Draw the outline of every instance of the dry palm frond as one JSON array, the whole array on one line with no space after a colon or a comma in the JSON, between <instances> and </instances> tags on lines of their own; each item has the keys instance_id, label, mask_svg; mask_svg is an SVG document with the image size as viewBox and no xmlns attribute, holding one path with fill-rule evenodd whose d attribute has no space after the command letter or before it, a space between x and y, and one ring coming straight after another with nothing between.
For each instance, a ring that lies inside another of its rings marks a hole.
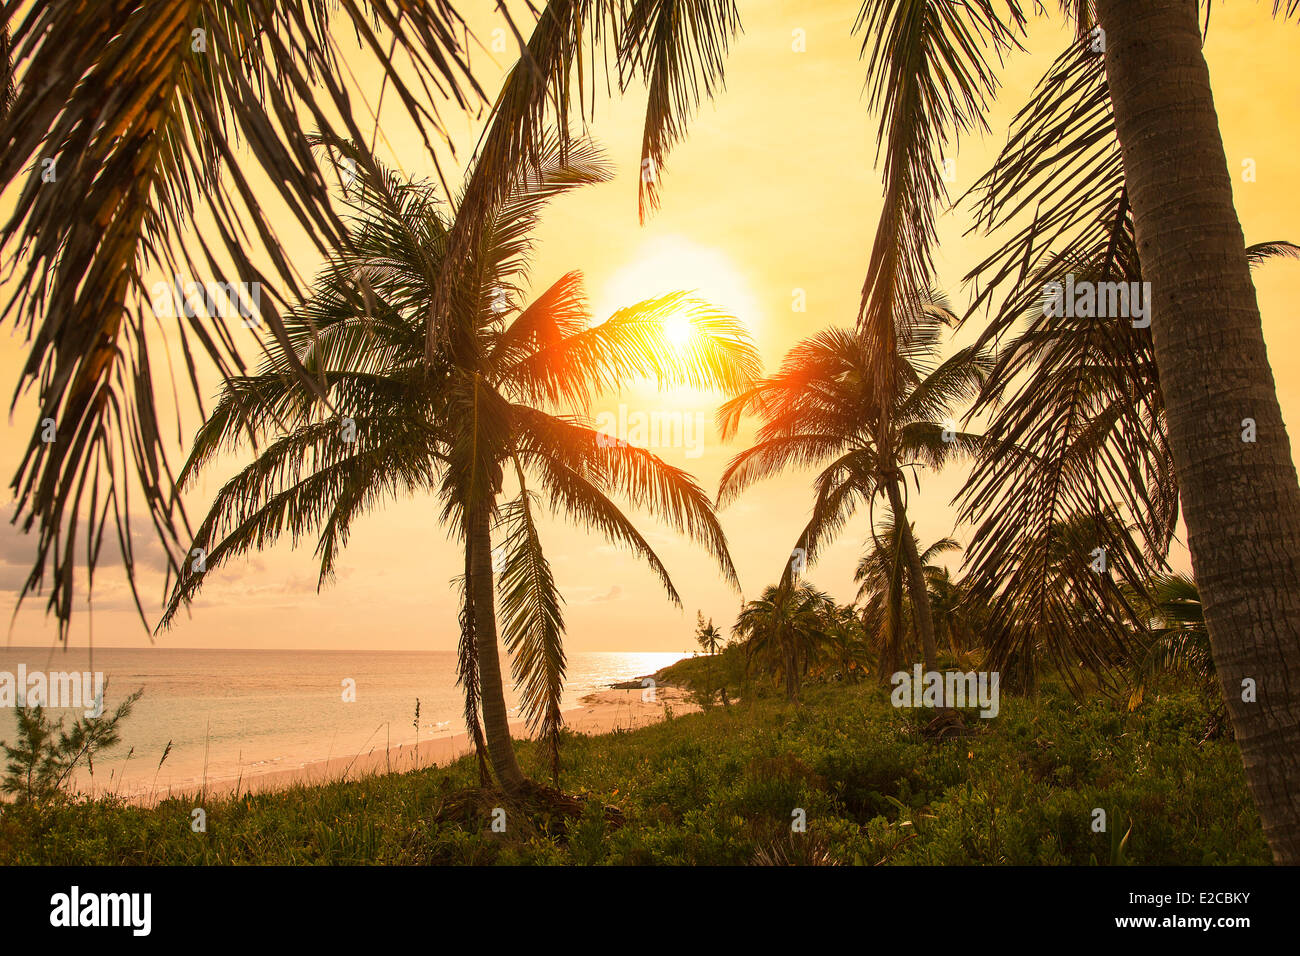
<instances>
[{"instance_id":1,"label":"dry palm frond","mask_svg":"<svg viewBox=\"0 0 1300 956\"><path fill-rule=\"evenodd\" d=\"M751 865L762 866L835 866L839 865L824 839L814 834L793 834L756 849Z\"/></svg>"},{"instance_id":2,"label":"dry palm frond","mask_svg":"<svg viewBox=\"0 0 1300 956\"><path fill-rule=\"evenodd\" d=\"M872 380L885 396L894 391L894 359L898 317L919 315L934 279L932 253L936 240L935 217L947 204L944 163L954 161L959 135L987 129L984 114L998 86L993 60L1016 48L1026 20L1017 2L999 9L986 0L962 3L932 0L898 4L887 0L864 0L853 29L863 34L862 56L867 58L868 105L881 114L876 147L884 167L884 202L863 287L858 320L872 359Z\"/></svg>"},{"instance_id":3,"label":"dry palm frond","mask_svg":"<svg viewBox=\"0 0 1300 956\"><path fill-rule=\"evenodd\" d=\"M511 657L512 669L530 731L544 739L549 750L553 779L558 783L559 761L559 735L563 722L560 706L566 662L562 639L564 631L562 600L542 548L536 522L535 505L525 483L522 466L518 466L521 494L501 509L500 521L505 533L498 587L503 641Z\"/></svg>"},{"instance_id":4,"label":"dry palm frond","mask_svg":"<svg viewBox=\"0 0 1300 956\"><path fill-rule=\"evenodd\" d=\"M1088 317L1048 314L1044 290L1052 282L1141 284L1142 278L1102 61L1086 39L1073 41L1043 76L992 169L976 183L978 228L1007 231L1009 238L966 277L979 283L971 313L987 305L993 314L978 343L999 349L997 363L969 414L989 414L985 445L960 496L962 518L976 527L967 552L967 583L978 600L990 606L994 666L1045 654L1070 673L1081 663L1096 672L1107 672L1139 623L1125 594L1140 594L1145 581L1163 565L1178 519L1178 494L1150 328L1136 327L1128 316ZM1281 240L1249 247L1254 265L1273 256L1296 256L1296 246ZM1059 545L1085 526L1089 533L1076 541L1083 553L1064 558ZM1107 573L1093 571L1094 551L1106 555Z\"/></svg>"}]
</instances>

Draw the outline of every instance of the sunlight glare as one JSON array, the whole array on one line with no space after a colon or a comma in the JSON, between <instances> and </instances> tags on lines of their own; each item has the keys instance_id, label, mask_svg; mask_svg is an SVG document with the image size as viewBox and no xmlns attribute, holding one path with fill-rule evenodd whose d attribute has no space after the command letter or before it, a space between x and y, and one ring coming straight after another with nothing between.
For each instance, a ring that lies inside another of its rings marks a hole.
<instances>
[{"instance_id":1,"label":"sunlight glare","mask_svg":"<svg viewBox=\"0 0 1300 956\"><path fill-rule=\"evenodd\" d=\"M619 309L676 291L689 292L739 319L753 331L759 315L758 307L751 285L725 252L718 248L701 245L679 235L668 235L648 239L641 245L634 259L615 271L603 285L594 318L597 323L603 321ZM665 321L665 332L670 342L677 346L685 345L694 331L687 315L672 316Z\"/></svg>"},{"instance_id":2,"label":"sunlight glare","mask_svg":"<svg viewBox=\"0 0 1300 956\"><path fill-rule=\"evenodd\" d=\"M693 324L687 315L678 312L664 319L664 334L671 345L679 349L686 345L690 340L694 330Z\"/></svg>"}]
</instances>

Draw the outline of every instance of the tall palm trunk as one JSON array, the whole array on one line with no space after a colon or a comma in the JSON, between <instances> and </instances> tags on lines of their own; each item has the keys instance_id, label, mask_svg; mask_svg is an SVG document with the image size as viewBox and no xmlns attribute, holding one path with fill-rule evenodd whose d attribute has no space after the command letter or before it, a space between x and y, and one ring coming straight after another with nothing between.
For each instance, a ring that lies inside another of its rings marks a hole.
<instances>
[{"instance_id":1,"label":"tall palm trunk","mask_svg":"<svg viewBox=\"0 0 1300 956\"><path fill-rule=\"evenodd\" d=\"M1200 589L1215 663L1265 834L1277 863L1300 864L1300 491L1266 350L1202 48L1195 0L1096 0L1106 40L1106 68L1143 272L1153 288L1152 332L1195 575ZM1243 418L1258 425L1255 443L1242 441ZM1242 701L1244 680L1257 684L1258 702Z\"/></svg>"},{"instance_id":2,"label":"tall palm trunk","mask_svg":"<svg viewBox=\"0 0 1300 956\"><path fill-rule=\"evenodd\" d=\"M896 582L891 579L888 595L886 623L886 637L882 651L879 679L883 685L888 686L893 675L899 671L902 665L901 648L903 626L902 621L902 579Z\"/></svg>"},{"instance_id":3,"label":"tall palm trunk","mask_svg":"<svg viewBox=\"0 0 1300 956\"><path fill-rule=\"evenodd\" d=\"M782 640L785 669L785 679L788 702L798 702L798 694L797 654L793 640L788 638Z\"/></svg>"},{"instance_id":4,"label":"tall palm trunk","mask_svg":"<svg viewBox=\"0 0 1300 956\"><path fill-rule=\"evenodd\" d=\"M474 628L474 604L472 586L473 574L472 557L473 553L472 538L467 536L464 552L464 596L459 620L461 631L458 652L458 679L465 691L465 720L470 733L478 766L480 785L485 788L490 786L492 781L479 711L480 685L477 660L477 647Z\"/></svg>"},{"instance_id":5,"label":"tall palm trunk","mask_svg":"<svg viewBox=\"0 0 1300 956\"><path fill-rule=\"evenodd\" d=\"M899 531L908 573L908 580L914 619L921 644L926 672L938 672L938 656L931 608L919 552L907 518L901 491L897 482L889 481L888 494Z\"/></svg>"},{"instance_id":6,"label":"tall palm trunk","mask_svg":"<svg viewBox=\"0 0 1300 956\"><path fill-rule=\"evenodd\" d=\"M487 508L480 507L475 510L470 527L472 555L471 562L473 605L483 726L490 761L499 786L508 793L517 790L525 779L517 761L510 732L499 660L491 547L490 515Z\"/></svg>"}]
</instances>

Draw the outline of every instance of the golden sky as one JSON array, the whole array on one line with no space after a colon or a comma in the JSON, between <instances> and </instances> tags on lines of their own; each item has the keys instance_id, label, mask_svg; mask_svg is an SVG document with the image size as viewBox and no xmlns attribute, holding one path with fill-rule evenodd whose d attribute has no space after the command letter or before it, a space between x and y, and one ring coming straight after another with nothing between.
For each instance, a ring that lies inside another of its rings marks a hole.
<instances>
[{"instance_id":1,"label":"golden sky","mask_svg":"<svg viewBox=\"0 0 1300 956\"><path fill-rule=\"evenodd\" d=\"M638 225L636 196L644 91L600 102L590 131L620 168L614 181L568 195L550 208L538 232L532 288L539 292L570 269L583 270L596 319L641 297L692 288L746 320L770 370L797 340L827 326L852 324L880 205L881 183L874 166L875 118L865 110L860 41L849 34L858 6L851 0L741 0L743 32L727 59L726 89L703 107L663 172L663 208L644 226ZM279 547L214 572L187 619L157 639L162 646L453 650L456 640L456 596L450 580L460 572L461 553L439 526L435 501L401 501L356 523L335 583L317 595L313 543ZM1294 72L1300 25L1273 22L1265 4L1216 5L1206 49L1239 213L1247 240L1300 239L1300 137L1295 130L1300 84ZM729 628L741 598L724 584L706 554L645 517L636 522L666 563L685 604L674 608L650 572L630 556L579 530L553 522L543 538L566 604L569 650L690 650L696 610ZM792 473L758 486L721 514L746 597L754 597L778 576L811 505L811 473ZM1067 43L1067 33L1055 17L1034 22L1024 52L1009 62L988 137L965 142L956 158L955 199L988 167L1032 85ZM1299 262L1270 263L1255 273L1267 339L1285 419L1300 422ZM595 403L593 412L677 410L704 418L697 446L654 449L668 462L691 470L711 493L726 462L743 444L721 445L712 422L717 396L638 389ZM969 299L960 279L993 243L964 235L971 218L961 207L941 219L938 264L941 285L961 312ZM92 639L98 647L148 644L119 575L109 571L96 589ZM941 475L925 474L912 511L923 544L954 532L951 499L966 473L956 466ZM811 571L811 581L846 602L855 594L851 571L867 530L864 512ZM432 164L386 102L380 154L412 176L432 175ZM0 527L0 590L11 608L30 559L31 543L8 525ZM9 638L18 645L48 645L56 636L37 598L17 616ZM21 402L0 449L0 468L10 475L30 434L30 409ZM461 162L469 155L483 121L444 110ZM193 519L201 518L211 494L239 462L224 462L186 499ZM1 381L12 389L27 349L19 336L0 341ZM494 3L476 0L457 5L490 47ZM509 54L497 66L476 50L475 75L494 94ZM297 236L289 244L308 275L315 257L310 245ZM156 602L162 578L146 570L143 596ZM91 639L90 622L81 614L72 638L77 645ZM193 408L181 408L186 437L199 423ZM1241 181L1244 158L1256 161L1257 181ZM364 87L375 77L361 58L354 69ZM807 312L792 311L795 289L806 294ZM796 29L806 33L806 51L792 49Z\"/></svg>"}]
</instances>

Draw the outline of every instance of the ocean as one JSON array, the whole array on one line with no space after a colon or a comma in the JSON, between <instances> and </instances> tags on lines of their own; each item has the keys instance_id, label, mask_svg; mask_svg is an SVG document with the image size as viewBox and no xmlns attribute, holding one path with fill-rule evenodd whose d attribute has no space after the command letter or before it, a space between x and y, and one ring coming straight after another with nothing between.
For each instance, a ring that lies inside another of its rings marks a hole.
<instances>
[{"instance_id":1,"label":"ocean","mask_svg":"<svg viewBox=\"0 0 1300 956\"><path fill-rule=\"evenodd\" d=\"M108 791L125 795L191 789L204 781L219 782L271 771L296 769L312 762L370 752L464 732L462 692L456 685L454 652L243 650L152 648L96 648L92 668L86 647L52 651L48 648L0 647L0 673L18 674L20 663L30 672L102 671L107 684L103 709L110 714L127 694L143 687L144 694L120 728L122 742L94 763L93 774L79 773L76 786L85 791ZM574 708L586 694L653 672L682 658L681 653L570 652L563 707ZM16 722L13 708L0 706L0 741L13 743ZM518 696L507 681L506 694L512 717L518 714ZM344 702L345 681L355 682L355 702ZM76 710L58 709L51 716L65 715L69 725ZM419 730L414 725L417 698L420 706ZM159 767L169 742L172 749ZM503 657L502 674L510 673Z\"/></svg>"}]
</instances>

